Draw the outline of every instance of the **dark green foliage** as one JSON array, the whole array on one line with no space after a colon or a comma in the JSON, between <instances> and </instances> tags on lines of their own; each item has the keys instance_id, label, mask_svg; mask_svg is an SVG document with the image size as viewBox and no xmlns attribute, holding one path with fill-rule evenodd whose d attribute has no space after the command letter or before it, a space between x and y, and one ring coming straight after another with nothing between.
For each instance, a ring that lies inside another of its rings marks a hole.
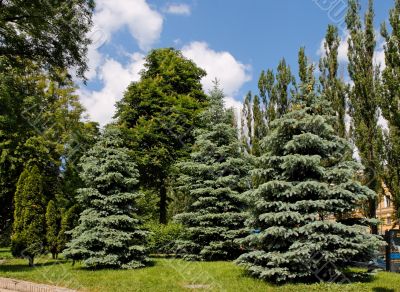
<instances>
[{"instance_id":1,"label":"dark green foliage","mask_svg":"<svg viewBox=\"0 0 400 292\"><path fill-rule=\"evenodd\" d=\"M49 0L45 1L35 0L26 1L16 0L9 0L7 1L0 1L0 39L2 40L0 44L0 57L6 57L11 60L27 59L40 63L47 68L69 68L76 67L78 75L82 77L87 68L86 61L87 46L90 41L87 34L90 30L92 13L94 8L94 0L76 0L72 1L60 0Z\"/></svg>"},{"instance_id":2,"label":"dark green foliage","mask_svg":"<svg viewBox=\"0 0 400 292\"><path fill-rule=\"evenodd\" d=\"M135 163L127 148L123 147L124 143L121 133L117 128L108 127L100 140L87 153L81 160L82 171L81 176L86 188L79 189L77 198L84 211L80 214L79 225L72 230L72 240L68 243L64 253L65 257L77 260L82 260L85 266L96 268L120 268L129 269L142 267L147 263L146 250L144 246L146 242L147 232L143 230L139 219L136 215L136 200L142 195L137 191L138 173Z\"/></svg>"},{"instance_id":3,"label":"dark green foliage","mask_svg":"<svg viewBox=\"0 0 400 292\"><path fill-rule=\"evenodd\" d=\"M127 133L129 137L130 145L140 173L140 178L142 185L155 189L159 192L160 200L160 223L167 223L167 180L169 176L171 166L179 159L187 156L193 141L193 129L198 125L197 114L205 107L206 97L202 90L201 79L206 73L191 61L183 57L179 51L172 49L158 49L150 52L146 59L145 68L142 72L140 81L132 83L128 88L123 98L117 105L117 117L121 125L128 129Z\"/></svg>"},{"instance_id":4,"label":"dark green foliage","mask_svg":"<svg viewBox=\"0 0 400 292\"><path fill-rule=\"evenodd\" d=\"M58 234L58 238L59 250L60 252L64 250L66 246L66 245L72 238L72 237L69 231L70 231L78 225L79 215L79 209L78 205L74 205L71 207L62 214L61 222L60 231Z\"/></svg>"},{"instance_id":5,"label":"dark green foliage","mask_svg":"<svg viewBox=\"0 0 400 292\"><path fill-rule=\"evenodd\" d=\"M240 152L240 144L237 137L237 131L232 118L232 112L223 108L223 92L216 86L210 94L210 107L201 116L207 127L196 132L196 139L190 159L176 164L180 175L178 181L179 189L187 194L190 204L185 212L175 216L176 221L182 223L186 229L185 239L178 243L178 249L185 259L196 260L220 260L235 259L242 251L237 240L247 234L244 224L246 214L243 209L244 205L240 194L247 187L245 178L249 169L248 164Z\"/></svg>"},{"instance_id":6,"label":"dark green foliage","mask_svg":"<svg viewBox=\"0 0 400 292\"><path fill-rule=\"evenodd\" d=\"M353 139L358 149L361 162L364 166L363 181L368 187L377 192L381 190L381 177L382 169L381 160L382 134L381 129L378 125L379 87L379 70L375 68L373 60L376 45L375 32L373 25L374 14L372 1L370 0L363 25L359 15L360 6L358 0L350 0L346 20L347 27L350 33L348 56L349 60L348 69L349 74L354 84L351 88L349 94L351 114L353 126ZM377 202L376 198L371 198L367 211L368 217L375 218L376 214ZM377 234L377 226L372 226L373 232Z\"/></svg>"},{"instance_id":7,"label":"dark green foliage","mask_svg":"<svg viewBox=\"0 0 400 292\"><path fill-rule=\"evenodd\" d=\"M0 203L2 207L0 211L0 223L1 237L10 237L10 233L3 232L3 229L8 229L12 225L13 201L16 183L25 163L30 160L34 161L43 176L45 186L43 188L44 194L48 200L55 199L60 206L66 207L73 203L73 192L75 188L71 186L72 178L70 174L76 159L82 155L82 146L86 145L82 139L77 139L77 133L86 132L81 130L85 124L81 120L84 111L75 92L75 84L68 80L65 71L58 72L58 81L51 80L47 73L31 62L25 62L16 67L4 58L0 58ZM59 194L59 198L54 198L55 194ZM61 165L60 157L64 163Z\"/></svg>"},{"instance_id":8,"label":"dark green foliage","mask_svg":"<svg viewBox=\"0 0 400 292\"><path fill-rule=\"evenodd\" d=\"M389 189L394 199L394 204L397 211L396 217L400 219L400 187L399 183L400 177L400 113L399 109L400 97L400 22L400 1L396 0L394 8L390 12L389 20L391 27L391 33L387 31L385 24L382 24L381 33L386 41L385 48L385 59L386 67L383 71L382 76L383 81L382 88L382 96L379 104L383 115L389 123L389 131L386 138L385 157L387 163L385 169L383 178L386 185Z\"/></svg>"},{"instance_id":9,"label":"dark green foliage","mask_svg":"<svg viewBox=\"0 0 400 292\"><path fill-rule=\"evenodd\" d=\"M337 120L335 127L334 127L340 137L345 137L346 135L345 119L346 107L346 87L343 81L339 78L338 73L339 66L338 59L338 51L340 43L340 39L337 27L329 24L325 37L324 48L325 52L323 57L320 59L319 68L321 72L320 81L321 87L321 92L330 103L336 114Z\"/></svg>"},{"instance_id":10,"label":"dark green foliage","mask_svg":"<svg viewBox=\"0 0 400 292\"><path fill-rule=\"evenodd\" d=\"M59 211L56 206L54 201L50 200L47 206L45 215L46 221L46 244L48 249L52 255L53 259L57 258L60 251L59 239L58 237L60 230L60 216Z\"/></svg>"},{"instance_id":11,"label":"dark green foliage","mask_svg":"<svg viewBox=\"0 0 400 292\"><path fill-rule=\"evenodd\" d=\"M13 231L11 241L11 248L13 256L18 257L23 257L29 259L29 266L33 265L35 256L41 254L44 250L46 237L45 226L45 209L46 201L43 192L43 180L41 175L37 166L30 164L28 164L20 176L17 184L17 188L14 199L15 208L14 213Z\"/></svg>"},{"instance_id":12,"label":"dark green foliage","mask_svg":"<svg viewBox=\"0 0 400 292\"><path fill-rule=\"evenodd\" d=\"M360 204L366 200L377 197L373 191L355 181L354 176L360 166L349 159L347 153L351 151L350 145L344 139L339 137L332 126L335 121L328 103L310 91L305 95L298 96L291 112L274 121L270 132L263 142L263 155L256 160L258 166L253 172L257 183L254 189L245 194L250 203L251 219L247 222L251 228L260 232L249 235L242 243L254 250L239 257L237 262L254 276L268 281L285 282L292 280L304 280L317 279L334 280L340 270L348 266L350 261L357 258L367 261L380 244L379 238L369 234L366 226L357 225L344 220L359 209ZM307 92L307 87L301 92Z\"/></svg>"}]
</instances>

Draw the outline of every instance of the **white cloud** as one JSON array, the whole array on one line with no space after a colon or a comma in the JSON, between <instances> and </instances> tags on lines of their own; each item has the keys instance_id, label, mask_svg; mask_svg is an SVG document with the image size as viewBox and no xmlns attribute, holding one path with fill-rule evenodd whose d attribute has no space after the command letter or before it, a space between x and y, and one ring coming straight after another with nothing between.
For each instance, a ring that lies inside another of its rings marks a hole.
<instances>
[{"instance_id":1,"label":"white cloud","mask_svg":"<svg viewBox=\"0 0 400 292\"><path fill-rule=\"evenodd\" d=\"M90 91L85 89L80 91L81 100L87 111L91 120L97 121L102 126L110 122L115 113L115 103L121 99L128 85L133 81L139 80L140 76L139 72L144 68L144 54L136 53L131 56L131 61L126 67L113 59L107 59L100 69L99 78L103 83L103 88L99 91Z\"/></svg>"},{"instance_id":2,"label":"white cloud","mask_svg":"<svg viewBox=\"0 0 400 292\"><path fill-rule=\"evenodd\" d=\"M189 5L185 4L169 4L164 10L165 13L180 15L190 15L191 13L191 9Z\"/></svg>"},{"instance_id":3,"label":"white cloud","mask_svg":"<svg viewBox=\"0 0 400 292\"><path fill-rule=\"evenodd\" d=\"M158 40L162 29L163 21L161 14L151 8L145 0L98 0L96 3L96 10L93 18L95 26L105 34L108 40L110 40L112 34L121 28L127 26L131 34L137 41L141 50L146 50L150 48L152 44Z\"/></svg>"},{"instance_id":4,"label":"white cloud","mask_svg":"<svg viewBox=\"0 0 400 292\"><path fill-rule=\"evenodd\" d=\"M199 67L204 69L208 74L202 80L203 87L206 92L213 87L213 81L217 78L220 83L223 90L226 95L225 102L226 107L233 107L238 114L242 106L241 102L235 99L234 97L242 86L245 83L251 79L251 67L242 63L237 60L228 51L222 51L218 52L213 50L204 42L193 42L181 48L184 56L194 61Z\"/></svg>"},{"instance_id":5,"label":"white cloud","mask_svg":"<svg viewBox=\"0 0 400 292\"><path fill-rule=\"evenodd\" d=\"M214 81L216 77L219 81L226 95L231 96L235 96L243 84L251 79L250 70L250 66L242 63L235 59L229 52L225 51L218 52L213 50L204 42L193 42L181 48L184 56L194 61L198 66L202 68L207 72L207 76L202 79L203 88L206 92L211 89Z\"/></svg>"}]
</instances>

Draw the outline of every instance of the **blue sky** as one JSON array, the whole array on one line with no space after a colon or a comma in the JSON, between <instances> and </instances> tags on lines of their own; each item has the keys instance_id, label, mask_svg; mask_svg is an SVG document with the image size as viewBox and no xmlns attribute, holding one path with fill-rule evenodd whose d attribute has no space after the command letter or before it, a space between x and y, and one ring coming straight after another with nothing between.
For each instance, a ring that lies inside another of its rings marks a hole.
<instances>
[{"instance_id":1,"label":"blue sky","mask_svg":"<svg viewBox=\"0 0 400 292\"><path fill-rule=\"evenodd\" d=\"M203 86L206 90L210 88L212 80L217 77L227 93L226 104L238 108L243 97L249 90L257 92L257 80L262 69L275 68L283 56L295 72L297 71L297 53L300 46L305 46L307 54L312 60L318 61L321 45L328 23L337 24L341 29L343 40L339 53L342 66L346 67L346 33L344 29L344 16L347 0L185 0L179 1L145 0L97 0L97 6L94 18L94 27L90 35L94 42L89 51L89 68L87 86L81 86L79 93L91 119L99 122L103 125L111 120L114 113L114 103L123 96L123 92L129 83L139 79L139 72L143 67L143 59L149 49L163 47L174 47L182 50L185 56L192 59L209 73L203 81ZM393 1L385 0L375 0L376 22L377 31L380 23L386 19ZM383 63L382 41L378 39L376 63ZM365 9L367 1L362 0L361 4Z\"/></svg>"}]
</instances>

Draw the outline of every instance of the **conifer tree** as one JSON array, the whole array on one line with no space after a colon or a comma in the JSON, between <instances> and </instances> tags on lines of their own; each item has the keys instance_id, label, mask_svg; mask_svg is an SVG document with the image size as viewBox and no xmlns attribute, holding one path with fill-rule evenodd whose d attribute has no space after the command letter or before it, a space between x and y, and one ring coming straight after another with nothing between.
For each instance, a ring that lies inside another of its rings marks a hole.
<instances>
[{"instance_id":1,"label":"conifer tree","mask_svg":"<svg viewBox=\"0 0 400 292\"><path fill-rule=\"evenodd\" d=\"M360 5L358 0L350 0L348 11L346 17L346 22L350 35L348 42L349 47L348 54L349 61L348 66L348 72L354 84L351 88L349 95L353 128L353 138L358 150L361 161L364 167L363 176L363 182L374 191L379 192L381 188L381 156L382 134L381 129L378 125L379 87L378 79L379 71L374 65L374 53L376 45L375 35L373 23L374 13L372 0L369 0L369 5L365 17L363 25L359 15ZM377 199L372 197L367 206L367 215L371 218L376 218ZM377 227L375 223L372 227L372 232L377 234Z\"/></svg>"},{"instance_id":2,"label":"conifer tree","mask_svg":"<svg viewBox=\"0 0 400 292\"><path fill-rule=\"evenodd\" d=\"M46 217L46 241L48 249L52 255L53 259L54 259L58 258L58 254L60 251L60 249L58 237L60 229L60 219L59 212L53 200L50 200L47 206L45 217Z\"/></svg>"},{"instance_id":3,"label":"conifer tree","mask_svg":"<svg viewBox=\"0 0 400 292\"><path fill-rule=\"evenodd\" d=\"M29 259L29 266L33 266L35 257L43 252L45 244L45 206L46 202L45 197L43 194L43 179L37 166L33 165L28 162L28 163L24 170L21 174L17 184L17 188L14 199L14 216L13 231L11 239L11 250L14 257L23 257Z\"/></svg>"},{"instance_id":4,"label":"conifer tree","mask_svg":"<svg viewBox=\"0 0 400 292\"><path fill-rule=\"evenodd\" d=\"M357 210L362 201L376 197L376 193L354 180L354 175L359 166L356 162L348 160L347 152L352 151L347 141L337 135L332 125L335 121L328 103L307 88L309 84L302 84L301 95L296 97L292 111L271 123L272 129L263 141L263 155L257 159L257 167L254 171L256 185L254 189L248 192L251 216L248 222L250 228L260 231L247 237L242 243L254 250L238 257L237 263L245 267L250 274L262 279L279 282L294 280L309 280L316 276L330 280L339 273L333 267L340 269L345 268L352 259L359 258L367 260L380 243L378 238L368 233L367 228L350 221L333 220L332 215L339 219Z\"/></svg>"},{"instance_id":5,"label":"conifer tree","mask_svg":"<svg viewBox=\"0 0 400 292\"><path fill-rule=\"evenodd\" d=\"M332 107L336 114L337 120L335 127L334 127L340 137L345 137L346 135L345 119L346 107L346 97L345 90L346 88L343 82L338 76L338 70L339 66L338 57L338 51L340 43L340 39L337 27L329 25L326 33L324 45L324 55L320 60L319 67L321 74L319 79L321 86L321 92L331 103Z\"/></svg>"},{"instance_id":6,"label":"conifer tree","mask_svg":"<svg viewBox=\"0 0 400 292\"><path fill-rule=\"evenodd\" d=\"M385 184L389 189L394 199L394 205L397 212L396 217L400 219L400 187L399 183L400 177L400 113L399 109L400 99L400 24L400 0L396 0L395 5L390 12L389 20L391 28L391 33L388 32L385 23L382 24L381 33L387 42L384 47L385 55L385 61L386 67L383 71L382 75L383 83L383 93L380 102L380 106L383 115L388 122L389 130L387 134L385 146L385 159L387 163L385 168L384 179Z\"/></svg>"},{"instance_id":7,"label":"conifer tree","mask_svg":"<svg viewBox=\"0 0 400 292\"><path fill-rule=\"evenodd\" d=\"M187 237L178 244L180 250L184 251L184 258L192 260L221 260L234 259L242 252L237 239L242 238L247 232L243 225L247 215L243 210L244 205L240 195L246 185L245 178L248 171L248 165L241 153L232 111L223 109L223 93L216 85L210 93L210 106L202 115L202 119L208 126L196 132L196 139L190 159L177 164L179 188L189 194L190 204L186 212L175 216L175 220L182 223L187 228Z\"/></svg>"},{"instance_id":8,"label":"conifer tree","mask_svg":"<svg viewBox=\"0 0 400 292\"><path fill-rule=\"evenodd\" d=\"M107 128L101 139L94 146L81 160L82 171L81 176L87 188L79 189L78 201L85 210L80 214L79 225L72 230L72 240L67 245L64 255L68 258L76 260L83 260L83 264L88 267L99 268L120 268L129 269L143 267L148 260L146 256L145 243L147 232L142 229L140 220L135 215L137 206L135 201L141 196L137 190L138 172L128 149L123 148L124 142L118 129L112 128Z\"/></svg>"}]
</instances>

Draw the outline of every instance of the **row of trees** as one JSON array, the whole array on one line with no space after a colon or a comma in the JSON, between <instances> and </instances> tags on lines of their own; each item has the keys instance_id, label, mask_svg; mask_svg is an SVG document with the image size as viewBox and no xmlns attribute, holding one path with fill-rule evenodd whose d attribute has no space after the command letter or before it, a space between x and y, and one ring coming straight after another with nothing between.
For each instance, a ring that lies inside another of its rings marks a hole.
<instances>
[{"instance_id":1,"label":"row of trees","mask_svg":"<svg viewBox=\"0 0 400 292\"><path fill-rule=\"evenodd\" d=\"M376 37L373 25L374 19L373 1L369 1L368 7L363 21L360 16L361 7L358 1L350 0L346 19L348 34L348 57L347 72L339 73L338 51L341 39L336 26L329 25L325 36L324 53L319 62L319 73L313 65L309 65L303 47L299 52L299 79L302 84L307 84L306 89L298 86L290 68L286 64L284 59L279 63L276 74L271 70L261 73L259 80L259 94L253 96L250 92L245 99L242 112L242 138L243 148L246 152L256 156L260 155L260 140L270 131L271 123L278 117L291 110L295 95L314 90L327 98L335 112L336 120L334 127L340 137L348 139L357 149L357 155L364 168L361 181L377 193L382 193L382 182L391 193L396 212L394 223L398 218L400 196L398 175L399 155L397 115L398 115L399 89L398 83L400 46L398 41L399 35L399 24L400 2L396 1L389 18L390 30L384 22L381 27L381 34L384 39L385 65L383 71L380 65L373 62L376 49ZM363 207L364 213L370 218L376 218L377 199L370 199L368 204ZM380 116L387 120L388 128L383 129L378 123ZM351 80L352 84L344 82L345 74ZM377 233L376 224L372 232ZM319 76L318 83L315 76Z\"/></svg>"},{"instance_id":2,"label":"row of trees","mask_svg":"<svg viewBox=\"0 0 400 292\"><path fill-rule=\"evenodd\" d=\"M276 74L270 70L262 73L259 80L259 96L249 94L245 99L240 132L232 112L223 107L223 93L217 84L208 95L204 93L200 82L206 73L175 49L160 49L149 52L140 80L130 85L121 101L117 103L116 122L106 127L101 135L95 123L81 121L84 113L65 68L69 63L54 63L51 57L39 54L37 59L7 53L0 56L2 69L0 79L0 130L1 160L0 173L2 209L2 235L7 226L12 226L11 244L14 256L27 256L32 264L35 256L48 250L55 256L66 247L63 253L68 259L81 260L88 267L138 268L148 264L147 240L151 235L144 223L155 220L154 213L158 213L158 221L165 224L170 218L184 226L175 246L187 260L235 260L259 278L277 281L310 278L314 271L332 264L342 269L357 259L367 260L382 242L376 237L367 233L366 225L375 226L373 220L355 219L354 214L363 205L369 217L374 218L378 192L383 180L398 199L396 123L400 48L397 39L400 8L399 0L391 12L391 32L382 26L382 34L387 41L385 49L387 66L381 75L373 63L375 44L372 1L369 6L363 24L359 16L359 3L355 0L350 0L346 21L350 32L348 73L355 85L346 85L338 75L338 48L340 40L336 27L328 26L324 54L319 65L321 73L317 82L313 64L307 59L304 47L299 50L299 81L295 78L284 59L279 64ZM383 133L377 122L380 111L388 119L390 132ZM352 159L352 148L349 141L357 146L363 169ZM83 5L88 9L92 9L92 2L77 1L71 12ZM85 51L85 39L76 39L80 52ZM10 9L17 4L8 0L4 11L20 11ZM20 45L19 41L9 37L8 47ZM351 116L350 130L346 129L346 112ZM325 275L337 272L329 269ZM361 177L361 183L356 180L356 175ZM38 27L42 33L47 27Z\"/></svg>"},{"instance_id":3,"label":"row of trees","mask_svg":"<svg viewBox=\"0 0 400 292\"><path fill-rule=\"evenodd\" d=\"M91 19L94 7L94 1L24 1L0 1L0 172L0 245L9 245L13 228L14 254L31 253L26 249L29 242L34 243L36 249L44 249L43 241L31 236L34 228L38 228L47 234L46 244L55 256L66 242L65 231L73 226L73 218L79 214L79 209L76 205L75 191L82 183L78 175L79 169L78 162L84 151L92 146L99 132L97 123L84 121L85 113L75 92L77 87L71 80L69 70L76 69L77 75L83 78L83 74L86 69L86 53L89 42L88 33L91 28ZM36 227L30 225L31 221L37 218Z\"/></svg>"}]
</instances>

